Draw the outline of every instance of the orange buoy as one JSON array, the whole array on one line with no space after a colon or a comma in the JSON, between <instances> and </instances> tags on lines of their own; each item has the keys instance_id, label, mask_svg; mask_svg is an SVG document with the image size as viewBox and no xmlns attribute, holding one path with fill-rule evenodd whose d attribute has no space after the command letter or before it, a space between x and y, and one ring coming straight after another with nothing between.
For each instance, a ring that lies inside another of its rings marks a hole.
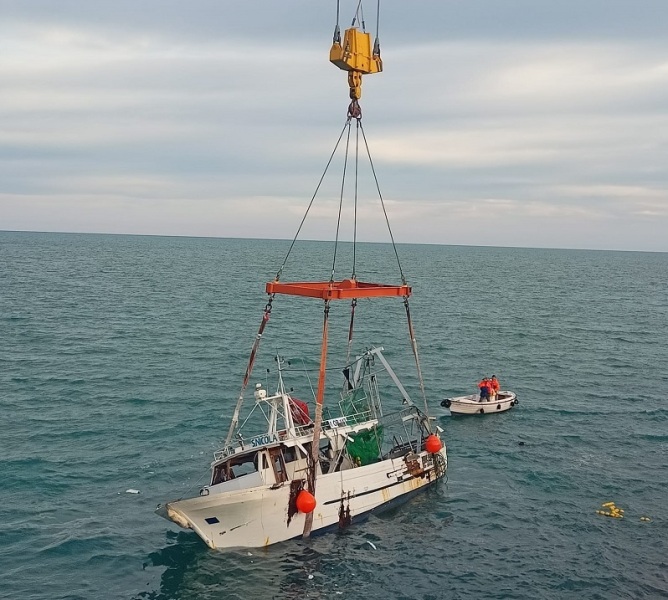
<instances>
[{"instance_id":1,"label":"orange buoy","mask_svg":"<svg viewBox=\"0 0 668 600\"><path fill-rule=\"evenodd\" d=\"M430 453L436 453L440 451L442 447L442 442L436 435L432 434L426 438L425 445L425 449Z\"/></svg>"},{"instance_id":2,"label":"orange buoy","mask_svg":"<svg viewBox=\"0 0 668 600\"><path fill-rule=\"evenodd\" d=\"M306 490L302 490L297 497L296 501L296 505L298 510L303 513L311 513L315 508L317 503L315 497L311 493Z\"/></svg>"}]
</instances>

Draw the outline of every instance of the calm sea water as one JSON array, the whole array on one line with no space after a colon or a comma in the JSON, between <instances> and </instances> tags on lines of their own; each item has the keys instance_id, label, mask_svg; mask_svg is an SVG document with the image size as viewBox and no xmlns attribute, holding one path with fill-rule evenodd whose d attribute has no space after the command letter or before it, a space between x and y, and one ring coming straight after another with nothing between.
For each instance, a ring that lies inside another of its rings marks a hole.
<instances>
[{"instance_id":1,"label":"calm sea water","mask_svg":"<svg viewBox=\"0 0 668 600\"><path fill-rule=\"evenodd\" d=\"M288 247L286 242L3 232L0 243L0 597L41 599L378 598L668 598L668 254L400 245L401 264L414 291L412 307L427 388L433 399L472 392L479 376L497 373L504 388L516 390L521 402L516 411L480 418L439 418L450 451L449 479L406 505L340 533L284 543L265 550L219 553L208 550L195 534L182 531L152 513L157 504L196 488L207 478L211 455L224 435L266 299L262 284L273 277ZM316 354L323 311L319 302L278 297L256 370L258 378L276 350L289 358ZM357 343L382 345L406 384L415 385L401 302L361 302ZM285 272L284 280L330 276L332 244L304 242ZM396 282L396 262L389 246L361 244L356 255L358 278ZM332 352L345 339L348 305L333 305ZM594 512L609 500L626 510L623 521L602 517ZM350 246L340 248L340 277L350 275ZM382 310L381 321L362 323L373 308Z\"/></svg>"}]
</instances>

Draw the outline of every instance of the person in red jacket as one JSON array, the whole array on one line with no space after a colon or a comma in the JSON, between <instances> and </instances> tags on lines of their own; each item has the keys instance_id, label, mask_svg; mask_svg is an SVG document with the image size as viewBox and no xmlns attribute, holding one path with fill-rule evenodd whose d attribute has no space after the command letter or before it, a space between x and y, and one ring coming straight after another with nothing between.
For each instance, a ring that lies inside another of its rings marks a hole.
<instances>
[{"instance_id":1,"label":"person in red jacket","mask_svg":"<svg viewBox=\"0 0 668 600\"><path fill-rule=\"evenodd\" d=\"M478 386L480 390L480 395L479 402L489 401L490 392L491 388L489 378L485 377L479 382Z\"/></svg>"},{"instance_id":2,"label":"person in red jacket","mask_svg":"<svg viewBox=\"0 0 668 600\"><path fill-rule=\"evenodd\" d=\"M491 389L490 394L492 400L494 400L497 396L500 389L500 384L495 375L492 375L491 380L489 381Z\"/></svg>"}]
</instances>

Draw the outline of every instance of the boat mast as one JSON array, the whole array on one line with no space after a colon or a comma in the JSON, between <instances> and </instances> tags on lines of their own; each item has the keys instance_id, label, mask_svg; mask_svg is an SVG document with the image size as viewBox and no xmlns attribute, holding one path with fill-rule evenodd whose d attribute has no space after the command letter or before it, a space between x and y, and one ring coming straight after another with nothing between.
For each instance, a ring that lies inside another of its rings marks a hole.
<instances>
[{"instance_id":1,"label":"boat mast","mask_svg":"<svg viewBox=\"0 0 668 600\"><path fill-rule=\"evenodd\" d=\"M307 487L311 494L315 497L316 478L317 466L319 458L319 452L320 434L321 430L326 372L328 327L328 321L330 306L330 301L325 299L322 341L318 382L314 420L314 429L311 447L311 451L307 474ZM303 533L303 537L308 537L312 528L313 516L313 511L305 514L305 523Z\"/></svg>"},{"instance_id":2,"label":"boat mast","mask_svg":"<svg viewBox=\"0 0 668 600\"><path fill-rule=\"evenodd\" d=\"M274 296L270 294L269 299L265 307L261 323L252 348L242 385L240 392L227 435L225 441L224 447L228 447L239 421L239 417L244 398L244 394L251 376L256 356L265 327L269 320L272 308L272 304Z\"/></svg>"}]
</instances>

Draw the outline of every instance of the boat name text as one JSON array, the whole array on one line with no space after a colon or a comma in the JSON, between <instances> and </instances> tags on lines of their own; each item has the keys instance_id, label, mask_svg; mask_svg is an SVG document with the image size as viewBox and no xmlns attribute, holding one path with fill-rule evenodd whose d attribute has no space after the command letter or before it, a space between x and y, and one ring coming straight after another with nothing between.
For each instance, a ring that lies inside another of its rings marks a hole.
<instances>
[{"instance_id":1,"label":"boat name text","mask_svg":"<svg viewBox=\"0 0 668 600\"><path fill-rule=\"evenodd\" d=\"M256 447L268 444L274 442L278 441L277 434L266 434L264 435L258 436L250 440L252 447Z\"/></svg>"}]
</instances>

